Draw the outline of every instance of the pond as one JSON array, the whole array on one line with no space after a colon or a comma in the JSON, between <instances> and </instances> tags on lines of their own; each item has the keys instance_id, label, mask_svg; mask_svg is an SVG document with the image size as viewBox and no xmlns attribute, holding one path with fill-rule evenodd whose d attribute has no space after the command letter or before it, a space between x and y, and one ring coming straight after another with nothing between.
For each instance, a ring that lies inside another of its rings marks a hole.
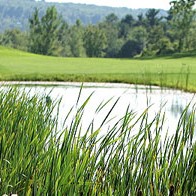
<instances>
[{"instance_id":1,"label":"pond","mask_svg":"<svg viewBox=\"0 0 196 196\"><path fill-rule=\"evenodd\" d=\"M121 118L124 116L127 110L133 113L137 116L141 115L149 106L148 114L149 121L154 119L161 110L162 116L165 112L164 126L165 134L168 130L169 135L174 133L176 129L178 121L185 107L190 103L190 109L196 102L196 98L193 93L188 93L177 90L162 88L151 86L134 85L124 84L100 83L84 83L81 92L79 100L78 99L82 83L48 83L36 82L32 83L26 82L19 83L19 89L24 87L26 92L30 91L31 94L35 94L48 96L52 100L56 100L61 99L59 110L59 118L58 129L61 130L70 126L72 120L77 110L85 101L92 94L84 110L84 113L82 119L82 131L85 131L93 120L94 130L98 129L106 117L107 119L102 128L104 133L111 127ZM71 108L73 109L68 118L64 121ZM104 105L106 103L102 110L100 104ZM111 108L113 108L110 114L107 116ZM97 108L101 110L97 113ZM18 84L18 83L10 83L13 84ZM78 104L76 106L77 100ZM113 109L114 103L115 107Z\"/></svg>"}]
</instances>

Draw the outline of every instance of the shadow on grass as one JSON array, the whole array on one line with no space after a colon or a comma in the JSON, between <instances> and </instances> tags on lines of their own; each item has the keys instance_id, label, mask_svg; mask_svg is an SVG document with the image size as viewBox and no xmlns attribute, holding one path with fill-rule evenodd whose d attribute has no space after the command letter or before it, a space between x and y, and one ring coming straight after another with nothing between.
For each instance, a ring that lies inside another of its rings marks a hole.
<instances>
[{"instance_id":1,"label":"shadow on grass","mask_svg":"<svg viewBox=\"0 0 196 196\"><path fill-rule=\"evenodd\" d=\"M160 55L154 56L150 56L136 57L132 59L141 60L153 60L161 58L162 59L176 59L188 57L196 57L196 50L192 51L179 53L177 53L166 55Z\"/></svg>"}]
</instances>

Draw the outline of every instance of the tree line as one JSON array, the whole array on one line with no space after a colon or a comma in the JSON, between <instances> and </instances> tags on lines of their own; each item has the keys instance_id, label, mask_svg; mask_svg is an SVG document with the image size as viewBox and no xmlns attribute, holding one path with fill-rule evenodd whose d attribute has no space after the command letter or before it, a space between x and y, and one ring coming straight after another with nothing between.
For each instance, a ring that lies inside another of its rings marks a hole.
<instances>
[{"instance_id":1,"label":"tree line","mask_svg":"<svg viewBox=\"0 0 196 196\"><path fill-rule=\"evenodd\" d=\"M80 19L83 25L92 24L96 24L104 19L108 15L111 13L114 13L120 18L124 17L127 14L132 14L135 19L138 14L146 13L147 9L140 9L120 8L101 6L83 4L71 3L58 3L45 1L27 0L0 0L0 33L7 29L12 29L16 28L20 29L24 31L28 29L28 20L34 11L35 7L39 9L39 14L41 18L44 15L48 7L55 6L57 10L61 15L66 22L71 25L75 24L76 20ZM166 17L166 11L161 9L159 14Z\"/></svg>"},{"instance_id":2,"label":"tree line","mask_svg":"<svg viewBox=\"0 0 196 196\"><path fill-rule=\"evenodd\" d=\"M77 20L74 25L69 25L58 13L54 6L48 8L43 16L40 16L39 10L35 9L34 13L29 19L29 29L27 32L23 32L17 29L7 30L0 35L0 44L27 51L39 54L55 56L72 57L97 57L120 58L126 58L143 55L143 56L166 55L178 52L189 51L196 50L196 39L195 35L196 25L196 16L194 8L195 0L175 0L171 2L171 6L166 17L159 16L159 10L154 9L150 9L144 14L139 14L136 19L130 14L126 15L124 18L120 19L113 13L109 14L103 21L93 25L83 25L80 20Z\"/></svg>"}]
</instances>

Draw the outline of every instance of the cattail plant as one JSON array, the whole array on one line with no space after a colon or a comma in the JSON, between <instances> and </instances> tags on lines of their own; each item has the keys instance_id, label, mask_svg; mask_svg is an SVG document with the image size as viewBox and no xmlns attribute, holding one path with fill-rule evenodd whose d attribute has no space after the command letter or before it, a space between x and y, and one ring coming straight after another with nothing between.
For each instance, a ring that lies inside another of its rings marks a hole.
<instances>
[{"instance_id":1,"label":"cattail plant","mask_svg":"<svg viewBox=\"0 0 196 196\"><path fill-rule=\"evenodd\" d=\"M194 195L196 188L196 146L194 137L195 131L195 106L190 108L188 105L181 115L174 135L169 137L166 133L164 139L160 136L168 130L164 129L165 118L164 113L160 112L151 120L149 120L148 107L139 117L127 108L124 116L110 127L105 134L102 133L104 125L118 102L117 99L106 115L103 121L98 129L94 130L93 121L89 122L89 126L84 134L81 134L82 130L82 121L84 110L90 99L91 95L78 108L71 123L63 130L57 130L58 114L58 110L53 108L60 107L58 102L54 102L45 96L31 95L15 88L9 88L6 90L1 90L0 97L0 195L13 193L20 195L136 195L140 196L145 195ZM98 112L106 106L108 102L104 102L95 110ZM54 111L57 111L55 116Z\"/></svg>"}]
</instances>

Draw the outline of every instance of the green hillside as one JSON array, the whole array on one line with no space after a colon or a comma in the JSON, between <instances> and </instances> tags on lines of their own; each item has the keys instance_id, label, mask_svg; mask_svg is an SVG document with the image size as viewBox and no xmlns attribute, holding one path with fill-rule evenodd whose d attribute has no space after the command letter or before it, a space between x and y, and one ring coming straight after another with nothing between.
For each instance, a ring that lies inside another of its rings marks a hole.
<instances>
[{"instance_id":1,"label":"green hillside","mask_svg":"<svg viewBox=\"0 0 196 196\"><path fill-rule=\"evenodd\" d=\"M116 8L103 6L87 5L83 4L63 3L48 3L41 1L36 2L33 0L0 0L0 21L1 19L0 28L0 33L6 29L18 28L25 31L28 27L28 19L32 14L36 6L43 15L47 8L53 5L57 8L58 12L62 15L63 19L70 24L76 23L77 18L81 20L83 24L87 24L92 23L94 24L103 20L108 14L114 13L120 18L121 18L128 14L132 14L135 17L141 13L145 14L147 11L147 9L136 9L120 8ZM161 16L165 16L167 14L165 10L161 10L160 13Z\"/></svg>"},{"instance_id":2,"label":"green hillside","mask_svg":"<svg viewBox=\"0 0 196 196\"><path fill-rule=\"evenodd\" d=\"M8 81L13 80L22 81L26 80L39 81L76 81L107 82L120 82L138 84L155 85L171 87L196 92L196 56L178 57L180 56L172 57L159 57L152 59L114 59L92 58L71 58L51 57L32 54L8 48L0 47L0 80L6 80Z\"/></svg>"}]
</instances>

